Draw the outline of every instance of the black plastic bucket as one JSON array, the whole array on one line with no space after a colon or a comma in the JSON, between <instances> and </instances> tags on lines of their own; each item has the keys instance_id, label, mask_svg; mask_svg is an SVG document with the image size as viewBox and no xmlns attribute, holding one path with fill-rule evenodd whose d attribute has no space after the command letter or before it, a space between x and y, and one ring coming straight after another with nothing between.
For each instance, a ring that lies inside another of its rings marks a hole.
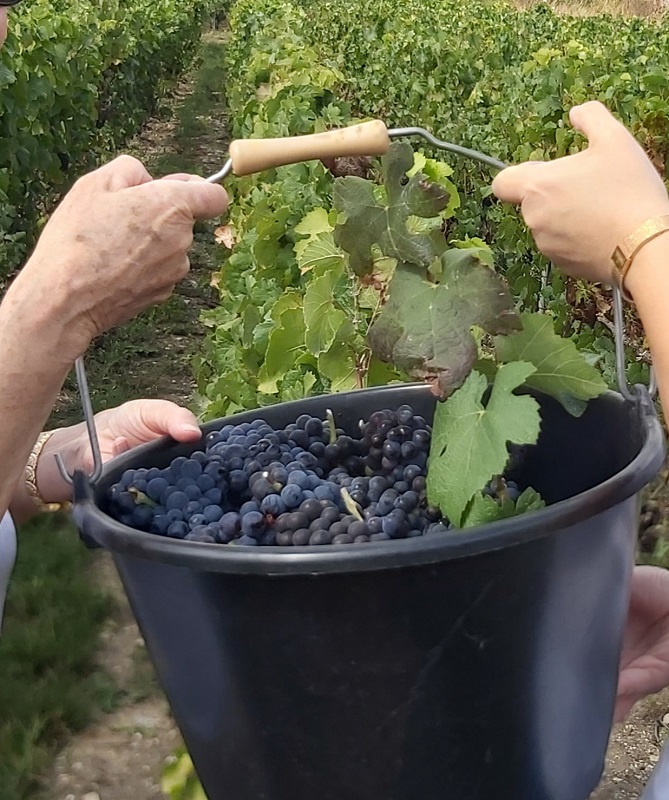
<instances>
[{"instance_id":1,"label":"black plastic bucket","mask_svg":"<svg viewBox=\"0 0 669 800\"><path fill-rule=\"evenodd\" d=\"M195 449L164 440L141 448L111 462L93 491L79 483L75 515L85 539L111 551L175 717L210 800L585 800L600 779L611 724L638 517L638 492L659 470L665 453L662 431L647 393L641 388L636 405L611 392L592 402L581 419L571 418L556 402L539 394L543 421L540 442L528 455L519 483L533 485L552 505L539 512L466 532L363 545L316 548L245 548L177 541L132 530L111 519L104 511L105 492L127 467L162 465ZM340 426L354 433L359 419L378 409L408 403L429 419L435 402L425 385L403 385L310 399L245 413L205 426L205 433L229 421L250 421L259 417L282 427L302 413L322 415L331 407Z\"/></svg>"}]
</instances>

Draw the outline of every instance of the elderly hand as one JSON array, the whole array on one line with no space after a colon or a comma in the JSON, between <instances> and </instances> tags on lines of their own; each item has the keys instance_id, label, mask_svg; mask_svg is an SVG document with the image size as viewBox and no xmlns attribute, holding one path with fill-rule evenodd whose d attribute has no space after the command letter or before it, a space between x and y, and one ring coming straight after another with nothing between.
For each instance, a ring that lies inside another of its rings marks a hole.
<instances>
[{"instance_id":1,"label":"elderly hand","mask_svg":"<svg viewBox=\"0 0 669 800\"><path fill-rule=\"evenodd\" d=\"M66 354L71 361L83 352L91 339L110 327L123 323L148 306L166 300L176 284L189 270L188 251L192 243L194 220L220 215L227 207L227 195L223 188L192 176L177 176L155 181L138 160L123 156L79 180L64 199L47 224L32 257L21 272L8 293L13 303L26 303L44 315L46 307L67 333Z\"/></svg>"},{"instance_id":2,"label":"elderly hand","mask_svg":"<svg viewBox=\"0 0 669 800\"><path fill-rule=\"evenodd\" d=\"M647 695L657 692L669 685L669 571L655 567L640 566L635 568L632 581L631 599L624 639L621 666L615 712L615 722L623 721L635 703Z\"/></svg>"},{"instance_id":3,"label":"elderly hand","mask_svg":"<svg viewBox=\"0 0 669 800\"><path fill-rule=\"evenodd\" d=\"M532 232L538 247L546 256L573 276L607 283L611 282L611 256L615 247L642 222L651 217L669 213L669 199L662 180L640 146L626 129L599 102L590 102L570 110L571 123L589 139L589 147L581 153L548 162L530 162L505 169L496 176L492 189L501 200L520 205L525 221Z\"/></svg>"},{"instance_id":4,"label":"elderly hand","mask_svg":"<svg viewBox=\"0 0 669 800\"><path fill-rule=\"evenodd\" d=\"M135 400L97 414L95 418L102 457L106 461L134 447L167 435L181 442L196 442L201 436L196 417L187 409L165 400ZM42 498L47 502L62 502L71 498L71 489L62 479L56 467L54 455L60 451L70 474L76 468L92 471L92 455L85 423L56 431L46 444L38 462L37 483Z\"/></svg>"}]
</instances>

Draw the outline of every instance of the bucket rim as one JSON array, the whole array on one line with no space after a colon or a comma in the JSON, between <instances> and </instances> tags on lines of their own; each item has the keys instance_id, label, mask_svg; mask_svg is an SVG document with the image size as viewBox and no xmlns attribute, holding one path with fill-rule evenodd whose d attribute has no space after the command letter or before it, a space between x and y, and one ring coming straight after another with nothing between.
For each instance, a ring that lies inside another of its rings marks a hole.
<instances>
[{"instance_id":1,"label":"bucket rim","mask_svg":"<svg viewBox=\"0 0 669 800\"><path fill-rule=\"evenodd\" d=\"M166 437L141 446L107 463L96 487L79 480L73 517L84 539L115 554L131 556L207 572L272 576L367 572L426 565L488 553L544 537L594 517L636 495L660 469L665 453L665 440L653 403L643 386L638 388L635 411L642 429L642 445L636 456L621 470L592 488L539 510L443 536L426 536L372 543L368 548L360 545L331 545L327 547L233 546L172 539L126 526L105 513L96 503L111 474L119 472L173 440ZM327 398L386 392L390 388L398 388L407 394L406 402L411 404L411 398L430 391L425 383L412 383L390 387L384 386L281 403L267 408L303 408L305 401L319 400L322 404ZM263 408L242 412L201 425L203 436L225 425L250 421L267 410ZM630 404L618 392L608 391L603 394L619 404Z\"/></svg>"}]
</instances>

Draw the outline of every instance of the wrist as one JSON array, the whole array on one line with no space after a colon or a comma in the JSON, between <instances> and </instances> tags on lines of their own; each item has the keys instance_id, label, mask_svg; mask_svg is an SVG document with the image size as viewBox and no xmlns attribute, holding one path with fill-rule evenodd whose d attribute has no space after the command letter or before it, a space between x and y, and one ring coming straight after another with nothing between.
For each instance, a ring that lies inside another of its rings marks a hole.
<instances>
[{"instance_id":1,"label":"wrist","mask_svg":"<svg viewBox=\"0 0 669 800\"><path fill-rule=\"evenodd\" d=\"M37 461L35 473L35 482L40 499L47 504L64 503L71 500L72 490L70 485L62 476L55 459L56 453L60 455L69 474L73 473L76 468L81 468L83 464L85 446L82 435L82 425L76 425L68 428L58 429L52 432L44 446Z\"/></svg>"},{"instance_id":2,"label":"wrist","mask_svg":"<svg viewBox=\"0 0 669 800\"><path fill-rule=\"evenodd\" d=\"M643 306L650 297L657 300L658 296L666 302L669 291L669 230L653 239L643 246L637 254L626 276L625 287L634 300L635 304Z\"/></svg>"},{"instance_id":3,"label":"wrist","mask_svg":"<svg viewBox=\"0 0 669 800\"><path fill-rule=\"evenodd\" d=\"M84 353L93 337L72 293L71 288L58 281L59 269L49 269L39 262L30 259L9 287L2 302L3 311L8 327L38 352L47 350L58 363L64 360L69 367L77 357Z\"/></svg>"}]
</instances>

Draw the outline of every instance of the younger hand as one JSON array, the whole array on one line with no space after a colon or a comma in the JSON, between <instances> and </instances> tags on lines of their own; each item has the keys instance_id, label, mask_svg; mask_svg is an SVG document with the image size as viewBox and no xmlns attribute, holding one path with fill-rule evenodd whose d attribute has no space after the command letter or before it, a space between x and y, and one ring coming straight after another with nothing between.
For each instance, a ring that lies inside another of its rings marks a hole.
<instances>
[{"instance_id":1,"label":"younger hand","mask_svg":"<svg viewBox=\"0 0 669 800\"><path fill-rule=\"evenodd\" d=\"M573 108L570 113L571 124L588 138L589 146L584 152L547 162L530 162L505 169L496 176L491 188L501 200L520 205L525 221L532 232L538 247L546 256L572 276L607 283L611 282L611 256L616 246L641 223L648 218L669 213L669 199L662 180L640 146L622 124L617 121L601 103L590 102Z\"/></svg>"},{"instance_id":2,"label":"younger hand","mask_svg":"<svg viewBox=\"0 0 669 800\"><path fill-rule=\"evenodd\" d=\"M647 695L657 692L669 685L669 571L655 567L641 566L634 569L630 605L624 638L623 649L615 713L615 722L623 721L635 703Z\"/></svg>"}]
</instances>

